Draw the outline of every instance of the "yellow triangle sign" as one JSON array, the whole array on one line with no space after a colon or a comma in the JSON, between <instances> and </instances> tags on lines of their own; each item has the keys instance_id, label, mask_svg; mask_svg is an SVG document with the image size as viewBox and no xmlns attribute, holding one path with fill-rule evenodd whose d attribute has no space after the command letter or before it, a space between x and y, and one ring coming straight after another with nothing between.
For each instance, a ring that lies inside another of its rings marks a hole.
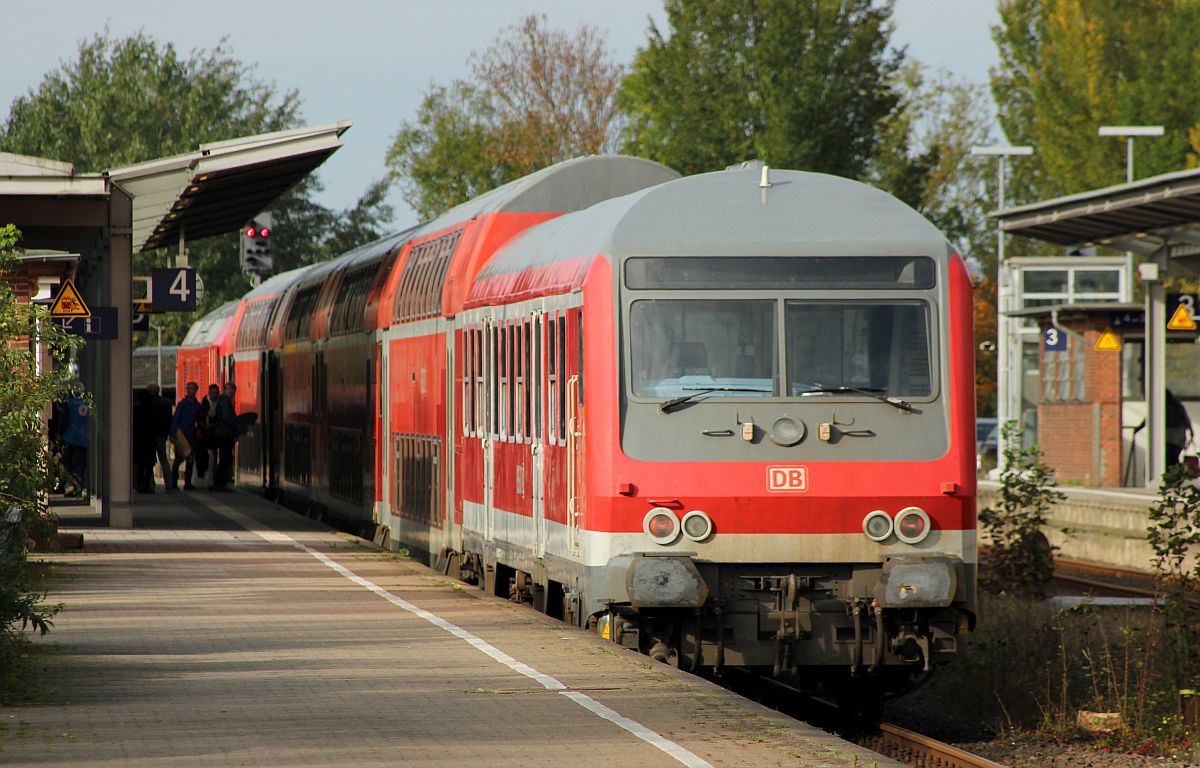
<instances>
[{"instance_id":1,"label":"yellow triangle sign","mask_svg":"<svg viewBox=\"0 0 1200 768\"><path fill-rule=\"evenodd\" d=\"M56 318L87 318L91 317L90 309L70 279L65 279L50 308L50 316Z\"/></svg>"},{"instance_id":2,"label":"yellow triangle sign","mask_svg":"<svg viewBox=\"0 0 1200 768\"><path fill-rule=\"evenodd\" d=\"M1187 304L1180 302L1167 324L1167 330L1184 331L1196 331L1198 328L1197 324L1190 311Z\"/></svg>"},{"instance_id":3,"label":"yellow triangle sign","mask_svg":"<svg viewBox=\"0 0 1200 768\"><path fill-rule=\"evenodd\" d=\"M1095 343L1094 347L1095 351L1108 352L1120 351L1122 346L1120 339L1116 333L1110 328L1106 328Z\"/></svg>"}]
</instances>

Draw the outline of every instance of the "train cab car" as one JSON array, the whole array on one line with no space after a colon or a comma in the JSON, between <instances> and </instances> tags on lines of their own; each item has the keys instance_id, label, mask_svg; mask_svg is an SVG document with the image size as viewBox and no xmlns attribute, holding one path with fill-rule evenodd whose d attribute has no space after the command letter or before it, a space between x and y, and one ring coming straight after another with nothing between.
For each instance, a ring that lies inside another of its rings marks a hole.
<instances>
[{"instance_id":1,"label":"train cab car","mask_svg":"<svg viewBox=\"0 0 1200 768\"><path fill-rule=\"evenodd\" d=\"M820 174L770 170L751 163L744 168L679 179L540 224L502 247L475 279L459 324L458 424L463 462L456 493L463 502L463 557L502 593L514 593L658 658L694 668L734 665L835 688L854 673L882 689L902 690L951 658L974 620L975 513L971 288L963 261L926 219L887 194L857 182Z\"/></svg>"},{"instance_id":2,"label":"train cab car","mask_svg":"<svg viewBox=\"0 0 1200 768\"><path fill-rule=\"evenodd\" d=\"M260 418L237 440L236 481L243 486L266 488L269 482L269 457L274 453L264 415L272 406L270 395L277 388L272 381L271 355L267 345L268 331L273 317L290 287L300 281L312 266L304 266L270 278L244 296L231 324L230 331L233 341L232 364L229 371L231 379L236 385L235 408L239 414L256 413Z\"/></svg>"},{"instance_id":3,"label":"train cab car","mask_svg":"<svg viewBox=\"0 0 1200 768\"><path fill-rule=\"evenodd\" d=\"M199 385L199 396L204 396L210 384L224 382L225 361L223 354L228 346L228 330L239 307L240 299L225 303L193 323L178 350L176 362L176 393L183 393L187 382L194 381Z\"/></svg>"}]
</instances>

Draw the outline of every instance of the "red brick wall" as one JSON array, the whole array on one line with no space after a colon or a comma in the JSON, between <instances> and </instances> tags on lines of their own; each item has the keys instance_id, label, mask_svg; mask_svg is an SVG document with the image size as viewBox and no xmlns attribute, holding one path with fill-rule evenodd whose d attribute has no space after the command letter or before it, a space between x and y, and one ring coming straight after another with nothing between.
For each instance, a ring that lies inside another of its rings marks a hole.
<instances>
[{"instance_id":1,"label":"red brick wall","mask_svg":"<svg viewBox=\"0 0 1200 768\"><path fill-rule=\"evenodd\" d=\"M1055 469L1058 479L1093 486L1118 487L1121 479L1121 409L1120 392L1121 356L1119 352L1097 351L1095 345L1108 323L1106 311L1102 315L1064 320L1059 323L1081 337L1073 336L1070 344L1084 344L1084 371L1085 391L1083 400L1043 401L1038 405L1038 438L1046 463ZM1099 463L1096 459L1096 404L1099 404ZM1047 371L1044 349L1039 356L1042 373Z\"/></svg>"}]
</instances>

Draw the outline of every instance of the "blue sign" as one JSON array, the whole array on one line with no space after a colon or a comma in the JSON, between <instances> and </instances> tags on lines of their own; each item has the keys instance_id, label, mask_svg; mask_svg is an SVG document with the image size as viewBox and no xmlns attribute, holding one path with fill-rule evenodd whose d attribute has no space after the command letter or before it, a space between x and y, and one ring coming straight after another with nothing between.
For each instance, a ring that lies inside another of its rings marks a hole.
<instances>
[{"instance_id":1,"label":"blue sign","mask_svg":"<svg viewBox=\"0 0 1200 768\"><path fill-rule=\"evenodd\" d=\"M54 320L69 333L93 340L114 340L118 338L118 327L117 308L109 306L93 306L90 318L62 318Z\"/></svg>"},{"instance_id":2,"label":"blue sign","mask_svg":"<svg viewBox=\"0 0 1200 768\"><path fill-rule=\"evenodd\" d=\"M1067 341L1067 334L1059 328L1053 327L1049 327L1043 330L1043 349L1048 352L1051 351L1066 351L1068 346Z\"/></svg>"},{"instance_id":3,"label":"blue sign","mask_svg":"<svg viewBox=\"0 0 1200 768\"><path fill-rule=\"evenodd\" d=\"M156 312L191 311L196 310L196 270L192 268L155 268L152 272L152 304Z\"/></svg>"},{"instance_id":4,"label":"blue sign","mask_svg":"<svg viewBox=\"0 0 1200 768\"><path fill-rule=\"evenodd\" d=\"M1142 330L1145 326L1145 310L1136 310L1114 311L1110 313L1110 327L1115 330L1130 329Z\"/></svg>"}]
</instances>

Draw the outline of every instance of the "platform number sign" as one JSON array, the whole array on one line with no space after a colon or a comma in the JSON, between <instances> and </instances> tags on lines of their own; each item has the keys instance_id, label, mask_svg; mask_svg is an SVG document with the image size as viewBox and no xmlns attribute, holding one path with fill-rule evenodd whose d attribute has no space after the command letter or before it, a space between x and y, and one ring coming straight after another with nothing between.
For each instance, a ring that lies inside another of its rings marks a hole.
<instances>
[{"instance_id":1,"label":"platform number sign","mask_svg":"<svg viewBox=\"0 0 1200 768\"><path fill-rule=\"evenodd\" d=\"M1055 327L1049 327L1043 330L1043 349L1048 352L1051 351L1067 351L1067 334L1060 329Z\"/></svg>"},{"instance_id":2,"label":"platform number sign","mask_svg":"<svg viewBox=\"0 0 1200 768\"><path fill-rule=\"evenodd\" d=\"M196 270L192 268L155 268L152 273L152 303L156 312L191 311L196 309L197 300L196 291Z\"/></svg>"}]
</instances>

